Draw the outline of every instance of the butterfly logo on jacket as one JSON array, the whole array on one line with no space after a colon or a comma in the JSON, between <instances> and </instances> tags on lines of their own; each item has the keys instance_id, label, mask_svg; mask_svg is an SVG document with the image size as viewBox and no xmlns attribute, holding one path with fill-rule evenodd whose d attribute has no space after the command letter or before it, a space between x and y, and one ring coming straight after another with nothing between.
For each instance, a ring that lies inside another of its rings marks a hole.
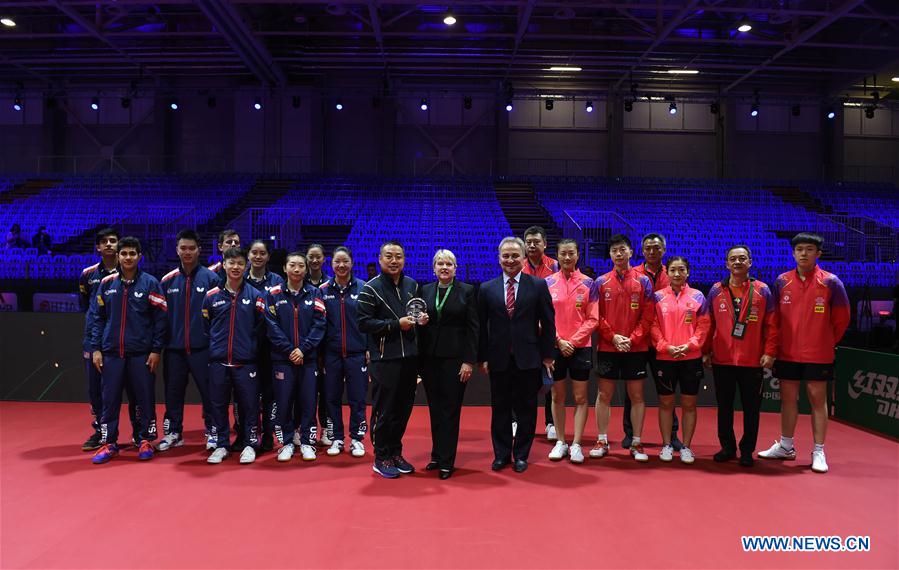
<instances>
[{"instance_id":1,"label":"butterfly logo on jacket","mask_svg":"<svg viewBox=\"0 0 899 570\"><path fill-rule=\"evenodd\" d=\"M196 287L196 291L201 293L205 291L205 287Z\"/></svg>"},{"instance_id":2,"label":"butterfly logo on jacket","mask_svg":"<svg viewBox=\"0 0 899 570\"><path fill-rule=\"evenodd\" d=\"M145 293L139 292L135 292L134 295L135 298L141 298L144 294Z\"/></svg>"},{"instance_id":3,"label":"butterfly logo on jacket","mask_svg":"<svg viewBox=\"0 0 899 570\"><path fill-rule=\"evenodd\" d=\"M245 305L249 305L251 302L251 300L249 299L242 299L242 303Z\"/></svg>"}]
</instances>

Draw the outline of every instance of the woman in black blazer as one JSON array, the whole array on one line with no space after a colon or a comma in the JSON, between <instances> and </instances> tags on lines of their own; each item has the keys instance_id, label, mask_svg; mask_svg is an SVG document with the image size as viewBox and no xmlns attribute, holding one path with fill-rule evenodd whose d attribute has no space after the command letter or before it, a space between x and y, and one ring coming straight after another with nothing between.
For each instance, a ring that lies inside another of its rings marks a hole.
<instances>
[{"instance_id":1,"label":"woman in black blazer","mask_svg":"<svg viewBox=\"0 0 899 570\"><path fill-rule=\"evenodd\" d=\"M426 470L440 469L440 479L448 479L453 472L458 440L462 402L467 381L471 377L477 356L479 324L474 286L455 280L457 265L455 255L449 250L441 249L436 252L433 259L433 269L439 281L422 286L421 293L427 304L429 326L419 328L419 353L421 360L421 374L429 404L432 439L431 461L427 464Z\"/></svg>"}]
</instances>

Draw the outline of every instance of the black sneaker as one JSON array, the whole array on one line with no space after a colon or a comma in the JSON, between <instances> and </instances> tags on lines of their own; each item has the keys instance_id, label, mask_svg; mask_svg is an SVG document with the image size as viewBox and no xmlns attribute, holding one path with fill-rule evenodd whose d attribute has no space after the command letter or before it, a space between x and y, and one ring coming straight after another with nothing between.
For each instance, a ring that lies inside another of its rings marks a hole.
<instances>
[{"instance_id":1,"label":"black sneaker","mask_svg":"<svg viewBox=\"0 0 899 570\"><path fill-rule=\"evenodd\" d=\"M740 455L739 465L743 467L753 467L755 461L751 454L747 455Z\"/></svg>"},{"instance_id":2,"label":"black sneaker","mask_svg":"<svg viewBox=\"0 0 899 570\"><path fill-rule=\"evenodd\" d=\"M393 458L393 462L397 470L402 474L412 474L415 470L414 466L405 460L401 455L398 455Z\"/></svg>"},{"instance_id":3,"label":"black sneaker","mask_svg":"<svg viewBox=\"0 0 899 570\"><path fill-rule=\"evenodd\" d=\"M95 433L85 441L82 446L82 451L93 451L99 449L101 446L101 436L100 432L93 432Z\"/></svg>"},{"instance_id":4,"label":"black sneaker","mask_svg":"<svg viewBox=\"0 0 899 570\"><path fill-rule=\"evenodd\" d=\"M716 462L722 463L730 460L736 458L736 453L732 451L726 449L722 449L715 453L712 459Z\"/></svg>"}]
</instances>

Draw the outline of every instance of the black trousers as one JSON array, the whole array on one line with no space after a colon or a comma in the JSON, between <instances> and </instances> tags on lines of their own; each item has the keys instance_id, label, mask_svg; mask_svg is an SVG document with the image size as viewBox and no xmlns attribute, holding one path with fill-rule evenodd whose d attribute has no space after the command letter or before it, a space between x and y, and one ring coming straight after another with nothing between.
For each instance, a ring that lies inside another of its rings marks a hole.
<instances>
[{"instance_id":1,"label":"black trousers","mask_svg":"<svg viewBox=\"0 0 899 570\"><path fill-rule=\"evenodd\" d=\"M625 386L623 386L624 390L623 425L624 434L628 437L633 437L633 428L631 418L631 402ZM650 349L648 361L649 365L650 373L654 379L656 373L655 364L655 350ZM676 438L679 427L679 421L675 410L673 413L672 434L672 438Z\"/></svg>"},{"instance_id":2,"label":"black trousers","mask_svg":"<svg viewBox=\"0 0 899 570\"><path fill-rule=\"evenodd\" d=\"M491 405L492 410L491 433L495 459L506 460L511 456L516 460L527 460L534 438L537 415L536 396L542 384L539 369L520 370L510 355L509 367L504 372L496 372L490 369ZM511 430L513 411L518 423L516 435L514 439Z\"/></svg>"},{"instance_id":3,"label":"black trousers","mask_svg":"<svg viewBox=\"0 0 899 570\"><path fill-rule=\"evenodd\" d=\"M413 408L417 384L417 357L372 362L369 367L372 384L372 403L371 436L377 460L385 460L402 454L402 440Z\"/></svg>"},{"instance_id":4,"label":"black trousers","mask_svg":"<svg viewBox=\"0 0 899 570\"><path fill-rule=\"evenodd\" d=\"M460 382L459 372L462 362L459 358L443 358L427 356L422 359L422 377L429 405L432 443L431 460L437 462L439 469L450 469L454 467L458 442L462 403L467 383Z\"/></svg>"},{"instance_id":5,"label":"black trousers","mask_svg":"<svg viewBox=\"0 0 899 570\"><path fill-rule=\"evenodd\" d=\"M552 394L551 390L545 394L544 403L544 407L545 425L553 424L554 423L552 411Z\"/></svg>"},{"instance_id":6,"label":"black trousers","mask_svg":"<svg viewBox=\"0 0 899 570\"><path fill-rule=\"evenodd\" d=\"M737 447L733 425L735 392L739 389L743 410L743 435L739 444L739 450L742 455L751 456L755 449L758 435L763 376L762 368L735 366L713 365L713 370L718 408L717 428L719 441L723 449L736 453Z\"/></svg>"}]
</instances>

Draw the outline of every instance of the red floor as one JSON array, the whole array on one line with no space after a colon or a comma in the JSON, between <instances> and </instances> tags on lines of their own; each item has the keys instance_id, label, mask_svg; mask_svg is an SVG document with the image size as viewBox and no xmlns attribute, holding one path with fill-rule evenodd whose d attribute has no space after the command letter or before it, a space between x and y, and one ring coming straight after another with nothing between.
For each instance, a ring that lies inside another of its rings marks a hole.
<instances>
[{"instance_id":1,"label":"red floor","mask_svg":"<svg viewBox=\"0 0 899 570\"><path fill-rule=\"evenodd\" d=\"M446 482L427 472L388 481L372 473L370 455L363 459L321 456L316 463L278 464L270 453L249 466L240 466L233 455L220 466L207 465L201 448L197 407L189 409L189 444L141 465L132 447L109 464L95 467L79 446L87 434L85 405L0 402L0 568L559 568L898 568L899 444L832 422L827 445L831 473L822 476L809 471L809 425L804 416L798 432L799 461L787 463L758 462L752 471L710 461L716 449L714 409L700 410L696 465L662 464L657 460L658 445L650 445L651 462L639 466L619 449L610 457L580 465L552 464L545 458L551 446L542 438L535 446L527 473L491 472L487 408L465 408L457 474ZM871 536L871 551L866 553L743 553L741 535L784 535ZM406 440L406 457L421 469L428 458L429 438L426 409L416 408ZM764 416L759 447L766 447L778 432L778 417ZM658 442L655 410L649 411L648 441ZM612 425L620 423L620 409L615 409Z\"/></svg>"}]
</instances>

